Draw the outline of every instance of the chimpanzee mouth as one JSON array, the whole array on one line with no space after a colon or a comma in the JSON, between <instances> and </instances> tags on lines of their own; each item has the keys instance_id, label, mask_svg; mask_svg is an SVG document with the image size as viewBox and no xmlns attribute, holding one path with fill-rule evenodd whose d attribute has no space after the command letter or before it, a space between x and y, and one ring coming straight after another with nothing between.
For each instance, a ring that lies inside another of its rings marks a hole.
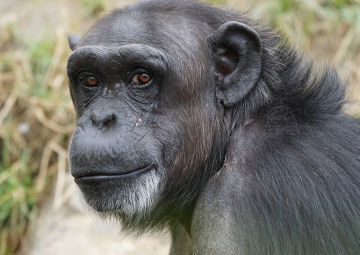
<instances>
[{"instance_id":1,"label":"chimpanzee mouth","mask_svg":"<svg viewBox=\"0 0 360 255\"><path fill-rule=\"evenodd\" d=\"M113 174L100 174L83 176L79 177L75 177L74 179L77 184L89 184L92 182L99 182L108 180L112 180L116 179L125 178L131 177L136 175L140 175L149 171L153 169L156 169L156 165L152 162L151 164L145 167L141 168L131 171L123 173Z\"/></svg>"}]
</instances>

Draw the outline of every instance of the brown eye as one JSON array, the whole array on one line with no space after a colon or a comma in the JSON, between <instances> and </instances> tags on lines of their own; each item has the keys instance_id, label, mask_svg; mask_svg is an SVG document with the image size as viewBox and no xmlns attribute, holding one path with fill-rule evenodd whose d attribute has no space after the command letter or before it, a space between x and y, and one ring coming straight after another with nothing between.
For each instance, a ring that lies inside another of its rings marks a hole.
<instances>
[{"instance_id":1,"label":"brown eye","mask_svg":"<svg viewBox=\"0 0 360 255\"><path fill-rule=\"evenodd\" d=\"M143 73L138 74L134 75L132 79L130 84L133 85L142 85L146 84L150 82L152 78L149 74Z\"/></svg>"},{"instance_id":2,"label":"brown eye","mask_svg":"<svg viewBox=\"0 0 360 255\"><path fill-rule=\"evenodd\" d=\"M91 87L96 86L98 84L98 80L94 77L93 76L89 76L81 80L81 82L84 86Z\"/></svg>"}]
</instances>

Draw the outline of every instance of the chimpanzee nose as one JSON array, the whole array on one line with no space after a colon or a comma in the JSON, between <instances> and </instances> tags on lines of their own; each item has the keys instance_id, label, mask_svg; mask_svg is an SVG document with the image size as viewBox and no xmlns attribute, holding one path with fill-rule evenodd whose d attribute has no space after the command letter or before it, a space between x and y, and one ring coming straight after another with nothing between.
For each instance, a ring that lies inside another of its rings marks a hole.
<instances>
[{"instance_id":1,"label":"chimpanzee nose","mask_svg":"<svg viewBox=\"0 0 360 255\"><path fill-rule=\"evenodd\" d=\"M90 115L90 118L92 122L92 125L102 131L105 131L115 124L116 118L115 114L113 113L104 113L104 112L100 115L101 114L96 114L94 113Z\"/></svg>"}]
</instances>

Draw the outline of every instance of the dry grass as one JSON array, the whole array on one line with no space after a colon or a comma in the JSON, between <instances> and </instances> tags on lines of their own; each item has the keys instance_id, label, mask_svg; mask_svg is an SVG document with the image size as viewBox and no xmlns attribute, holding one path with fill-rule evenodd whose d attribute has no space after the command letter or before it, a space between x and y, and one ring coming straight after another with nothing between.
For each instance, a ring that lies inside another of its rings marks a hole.
<instances>
[{"instance_id":1,"label":"dry grass","mask_svg":"<svg viewBox=\"0 0 360 255\"><path fill-rule=\"evenodd\" d=\"M63 31L58 30L54 39L49 40L49 46L40 44L3 52L0 56L1 65L0 88L1 93L0 98L0 143L1 149L0 178L0 224L1 228L0 239L0 254L11 254L17 247L23 234L27 228L27 221L35 218L37 214L37 204L48 188L48 181L56 171L65 171L67 165L66 160L66 147L75 124L73 109L66 85L67 84L64 68L68 53L63 50L67 47ZM3 40L1 47L8 46Z\"/></svg>"},{"instance_id":2,"label":"dry grass","mask_svg":"<svg viewBox=\"0 0 360 255\"><path fill-rule=\"evenodd\" d=\"M31 227L31 223L37 216L39 205L48 192L53 179L57 176L55 184L55 206L60 206L72 193L63 189L64 177L68 167L67 158L67 146L74 127L75 117L67 86L66 61L70 52L65 35L70 32L83 32L89 23L116 5L111 1L99 0L93 1L83 0L76 4L68 0L47 1L58 5L58 11L67 22L60 23L52 27L51 31L43 24L39 24L37 36L26 35L17 21L0 14L0 28L1 32L0 43L0 254L12 254L20 246L22 237ZM344 76L348 77L353 89L353 98L359 99L360 71L359 37L360 31L360 7L358 0L308 0L304 1L294 0L262 0L250 1L246 4L254 6L254 15L264 20L269 20L293 41L302 46L316 58L325 58L338 66ZM214 4L235 3L236 1L208 0ZM26 5L39 5L39 1L31 0ZM130 1L117 1L118 6ZM74 9L83 11L73 15ZM53 7L45 11L53 12Z\"/></svg>"}]
</instances>

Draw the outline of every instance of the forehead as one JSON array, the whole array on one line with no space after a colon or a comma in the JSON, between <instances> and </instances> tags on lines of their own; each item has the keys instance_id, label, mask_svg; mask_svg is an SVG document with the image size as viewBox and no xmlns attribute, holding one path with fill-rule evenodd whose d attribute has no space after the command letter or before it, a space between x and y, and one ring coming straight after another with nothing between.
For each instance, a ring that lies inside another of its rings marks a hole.
<instances>
[{"instance_id":1,"label":"forehead","mask_svg":"<svg viewBox=\"0 0 360 255\"><path fill-rule=\"evenodd\" d=\"M142 10L134 10L122 9L114 12L105 17L96 23L82 39L79 46L119 46L129 44L141 44L163 49L171 49L178 50L185 47L187 52L193 48L203 40L206 40L206 25L203 24L199 25L200 22L180 13L170 12L157 12Z\"/></svg>"}]
</instances>

